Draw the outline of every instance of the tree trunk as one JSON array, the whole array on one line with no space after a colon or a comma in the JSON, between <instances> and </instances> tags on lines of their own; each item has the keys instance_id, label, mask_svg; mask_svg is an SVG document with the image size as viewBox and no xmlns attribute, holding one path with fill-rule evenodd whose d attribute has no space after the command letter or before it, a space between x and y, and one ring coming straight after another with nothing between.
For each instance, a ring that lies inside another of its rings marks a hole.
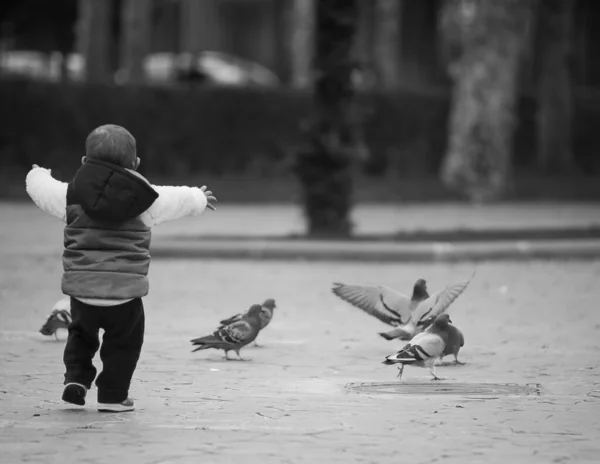
<instances>
[{"instance_id":1,"label":"tree trunk","mask_svg":"<svg viewBox=\"0 0 600 464\"><path fill-rule=\"evenodd\" d=\"M291 60L290 70L291 78L290 80L293 87L298 88L306 88L310 86L311 82L311 67L314 54L315 26L315 2L320 0L290 0L291 4L289 10L289 56Z\"/></svg>"},{"instance_id":2,"label":"tree trunk","mask_svg":"<svg viewBox=\"0 0 600 464\"><path fill-rule=\"evenodd\" d=\"M574 165L572 157L572 120L573 116L571 78L569 63L571 44L571 36L574 17L574 1L566 0L542 0L540 7L539 27L540 47L540 68L538 86L537 139L538 157L538 166L546 172L562 172L573 169Z\"/></svg>"},{"instance_id":3,"label":"tree trunk","mask_svg":"<svg viewBox=\"0 0 600 464\"><path fill-rule=\"evenodd\" d=\"M113 83L110 59L110 51L111 43L110 30L111 8L112 2L104 0L79 0L79 18L77 28L77 40L78 44L77 49L81 53L85 60L84 71L85 78L88 82L99 83Z\"/></svg>"},{"instance_id":4,"label":"tree trunk","mask_svg":"<svg viewBox=\"0 0 600 464\"><path fill-rule=\"evenodd\" d=\"M212 51L219 50L221 45L219 7L219 0L181 0L181 47L182 51L194 54L204 51Z\"/></svg>"},{"instance_id":5,"label":"tree trunk","mask_svg":"<svg viewBox=\"0 0 600 464\"><path fill-rule=\"evenodd\" d=\"M388 90L392 90L398 87L399 82L400 40L400 21L402 10L403 0L375 0L374 52L380 86L384 89Z\"/></svg>"},{"instance_id":6,"label":"tree trunk","mask_svg":"<svg viewBox=\"0 0 600 464\"><path fill-rule=\"evenodd\" d=\"M461 43L452 54L459 60L451 64L454 85L449 126L449 138L448 149L441 171L441 178L448 187L464 193L471 201L478 202L496 199L506 193L511 174L511 165L515 120L515 112L518 94L518 74L521 54L532 5L531 0L447 0L444 8L459 9L443 14L447 18L455 18L459 23L458 33Z\"/></svg>"},{"instance_id":7,"label":"tree trunk","mask_svg":"<svg viewBox=\"0 0 600 464\"><path fill-rule=\"evenodd\" d=\"M355 91L352 81L352 75L356 65L352 57L357 23L357 5L355 0L318 0L316 6L316 50L314 90L315 118L311 128L308 146L300 152L295 169L303 190L304 211L308 221L308 229L310 236L349 236L352 228L350 218L352 202L352 167L362 145L355 104Z\"/></svg>"},{"instance_id":8,"label":"tree trunk","mask_svg":"<svg viewBox=\"0 0 600 464\"><path fill-rule=\"evenodd\" d=\"M140 84L144 82L144 60L149 51L151 43L151 38L152 2L147 0L123 0L122 6L123 34L122 38L121 69L124 73L125 81L130 84Z\"/></svg>"}]
</instances>

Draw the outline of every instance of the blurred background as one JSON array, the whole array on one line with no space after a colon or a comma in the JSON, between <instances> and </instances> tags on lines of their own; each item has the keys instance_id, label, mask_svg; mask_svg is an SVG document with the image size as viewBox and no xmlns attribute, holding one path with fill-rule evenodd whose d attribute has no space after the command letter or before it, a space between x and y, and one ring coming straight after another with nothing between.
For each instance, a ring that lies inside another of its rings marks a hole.
<instances>
[{"instance_id":1,"label":"blurred background","mask_svg":"<svg viewBox=\"0 0 600 464\"><path fill-rule=\"evenodd\" d=\"M137 139L142 172L154 183L208 184L223 203L301 202L314 234L348 235L352 229L348 218L353 202L387 203L441 201L587 201L600 199L600 59L600 3L588 0L4 0L0 6L0 195L5 198L24 198L23 178L33 162L51 169L56 178L67 181L77 168L87 134L101 123L125 125Z\"/></svg>"}]
</instances>

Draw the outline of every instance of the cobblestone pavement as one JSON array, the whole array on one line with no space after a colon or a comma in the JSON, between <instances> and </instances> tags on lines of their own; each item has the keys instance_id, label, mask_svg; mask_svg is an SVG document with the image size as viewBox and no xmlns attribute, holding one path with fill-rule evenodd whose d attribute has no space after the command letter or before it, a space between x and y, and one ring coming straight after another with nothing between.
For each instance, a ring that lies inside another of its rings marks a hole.
<instances>
[{"instance_id":1,"label":"cobblestone pavement","mask_svg":"<svg viewBox=\"0 0 600 464\"><path fill-rule=\"evenodd\" d=\"M151 270L151 293L145 300L147 319L146 343L131 390L138 410L123 414L98 414L95 409L95 389L91 390L87 407L76 410L60 402L64 331L59 342L36 333L52 305L60 296L60 247L45 241L50 229L41 234L37 223L26 223L18 236L11 235L0 251L0 445L1 463L228 463L238 461L246 463L399 463L506 463L597 462L600 444L600 317L598 313L600 262L558 261L478 264L476 277L451 310L453 321L465 332L466 344L461 354L466 366L438 367L438 374L448 379L434 384L495 382L542 385L542 396L391 394L350 394L344 386L357 382L395 382L396 369L380 364L399 345L376 336L385 326L332 296L330 282L386 284L408 292L414 279L424 276L432 290L470 275L475 264L372 264L190 260L154 260ZM258 338L263 347L246 349L250 362L223 361L221 352L190 352L189 339L211 331L220 318L269 297L275 298L280 306L271 325ZM432 385L426 369L406 368L403 383Z\"/></svg>"}]
</instances>

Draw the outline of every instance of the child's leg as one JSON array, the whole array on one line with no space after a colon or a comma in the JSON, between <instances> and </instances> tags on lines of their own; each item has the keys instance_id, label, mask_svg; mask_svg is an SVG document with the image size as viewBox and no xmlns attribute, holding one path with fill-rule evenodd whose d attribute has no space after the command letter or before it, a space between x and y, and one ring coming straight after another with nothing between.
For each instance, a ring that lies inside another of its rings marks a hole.
<instances>
[{"instance_id":1,"label":"child's leg","mask_svg":"<svg viewBox=\"0 0 600 464\"><path fill-rule=\"evenodd\" d=\"M100 354L103 364L103 369L96 381L98 389L98 403L119 403L127 399L131 380L138 361L143 343L145 322L142 300L138 298L121 305L103 308L102 325L105 331Z\"/></svg>"},{"instance_id":2,"label":"child's leg","mask_svg":"<svg viewBox=\"0 0 600 464\"><path fill-rule=\"evenodd\" d=\"M84 385L87 389L91 388L92 383L96 375L96 368L92 365L92 360L99 346L99 341L98 336L99 326L100 308L88 305L74 298L71 298L71 311L72 321L69 325L68 330L69 334L64 351L63 359L66 369L64 384L73 383Z\"/></svg>"}]
</instances>

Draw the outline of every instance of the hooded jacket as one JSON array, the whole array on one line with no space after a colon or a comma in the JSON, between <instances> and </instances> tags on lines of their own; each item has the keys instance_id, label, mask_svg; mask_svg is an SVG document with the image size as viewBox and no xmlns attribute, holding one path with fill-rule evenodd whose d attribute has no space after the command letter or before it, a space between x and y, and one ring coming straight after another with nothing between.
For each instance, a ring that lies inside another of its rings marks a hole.
<instances>
[{"instance_id":1,"label":"hooded jacket","mask_svg":"<svg viewBox=\"0 0 600 464\"><path fill-rule=\"evenodd\" d=\"M64 294L77 298L126 300L146 296L150 290L147 275L149 271L151 231L139 216L151 206L159 195L141 175L114 164L96 160L88 160L77 172L67 187L66 202L66 226L64 230L64 240L62 290Z\"/></svg>"}]
</instances>

